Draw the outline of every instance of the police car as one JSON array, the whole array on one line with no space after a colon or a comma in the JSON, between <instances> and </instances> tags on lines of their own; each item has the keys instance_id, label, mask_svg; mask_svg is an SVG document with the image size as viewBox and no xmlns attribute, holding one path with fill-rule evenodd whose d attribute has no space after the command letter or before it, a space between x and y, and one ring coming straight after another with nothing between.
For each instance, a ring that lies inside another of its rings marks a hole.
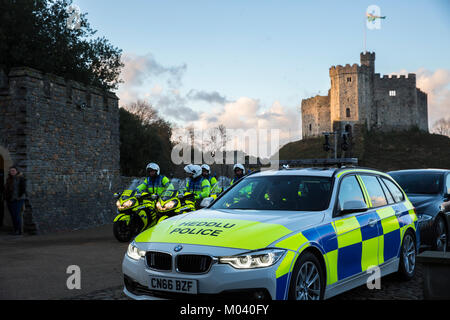
<instances>
[{"instance_id":1,"label":"police car","mask_svg":"<svg viewBox=\"0 0 450 320\"><path fill-rule=\"evenodd\" d=\"M246 177L205 208L198 211L173 217L138 235L130 245L123 261L124 293L134 299L170 298L177 299L200 297L219 297L306 300L326 299L366 283L377 269L380 276L396 273L407 281L415 275L415 258L418 245L417 218L414 208L398 184L387 174L373 170L354 167L340 168L325 168L295 169L262 172Z\"/></svg>"}]
</instances>

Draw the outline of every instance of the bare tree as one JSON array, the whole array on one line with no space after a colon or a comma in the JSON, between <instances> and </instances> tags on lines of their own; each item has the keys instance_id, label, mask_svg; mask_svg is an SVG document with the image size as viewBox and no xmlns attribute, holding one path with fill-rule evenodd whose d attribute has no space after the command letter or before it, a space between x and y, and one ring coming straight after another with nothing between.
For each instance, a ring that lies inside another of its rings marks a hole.
<instances>
[{"instance_id":1,"label":"bare tree","mask_svg":"<svg viewBox=\"0 0 450 320\"><path fill-rule=\"evenodd\" d=\"M432 132L438 134L448 136L450 137L450 118L448 119L442 118L436 122L435 123L433 127Z\"/></svg>"},{"instance_id":2,"label":"bare tree","mask_svg":"<svg viewBox=\"0 0 450 320\"><path fill-rule=\"evenodd\" d=\"M124 109L138 116L145 125L150 124L154 122L159 120L157 109L156 111L153 107L153 106L146 101L141 100L137 100L137 101L125 106L123 106Z\"/></svg>"}]
</instances>

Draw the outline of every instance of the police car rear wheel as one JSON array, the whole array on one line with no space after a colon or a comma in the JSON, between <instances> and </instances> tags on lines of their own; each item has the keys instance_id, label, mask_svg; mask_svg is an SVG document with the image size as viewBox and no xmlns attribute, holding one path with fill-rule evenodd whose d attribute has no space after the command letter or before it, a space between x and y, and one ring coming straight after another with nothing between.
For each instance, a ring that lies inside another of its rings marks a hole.
<instances>
[{"instance_id":1,"label":"police car rear wheel","mask_svg":"<svg viewBox=\"0 0 450 320\"><path fill-rule=\"evenodd\" d=\"M416 263L416 245L414 237L411 231L407 231L403 239L401 250L400 259L399 273L400 277L404 280L409 280L413 278L415 274L416 268L415 269Z\"/></svg>"},{"instance_id":2,"label":"police car rear wheel","mask_svg":"<svg viewBox=\"0 0 450 320\"><path fill-rule=\"evenodd\" d=\"M289 296L289 300L319 300L323 299L324 280L322 268L317 258L314 254L307 252L300 257L296 263L290 285Z\"/></svg>"}]
</instances>

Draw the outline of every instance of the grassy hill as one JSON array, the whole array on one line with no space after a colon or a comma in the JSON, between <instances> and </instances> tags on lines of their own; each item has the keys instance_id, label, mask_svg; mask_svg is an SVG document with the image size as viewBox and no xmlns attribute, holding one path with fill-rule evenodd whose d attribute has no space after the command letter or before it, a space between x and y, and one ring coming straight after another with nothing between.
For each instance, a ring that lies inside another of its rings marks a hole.
<instances>
[{"instance_id":1,"label":"grassy hill","mask_svg":"<svg viewBox=\"0 0 450 320\"><path fill-rule=\"evenodd\" d=\"M359 158L359 165L374 168L385 171L402 169L425 168L442 168L446 169L450 168L450 138L446 136L431 134L415 130L384 133L371 131L362 133L360 138L354 141L352 157ZM282 147L279 152L280 156L280 160L301 159L324 158L332 156L332 153L327 154L323 149L324 138L321 137L302 140L290 143Z\"/></svg>"}]
</instances>

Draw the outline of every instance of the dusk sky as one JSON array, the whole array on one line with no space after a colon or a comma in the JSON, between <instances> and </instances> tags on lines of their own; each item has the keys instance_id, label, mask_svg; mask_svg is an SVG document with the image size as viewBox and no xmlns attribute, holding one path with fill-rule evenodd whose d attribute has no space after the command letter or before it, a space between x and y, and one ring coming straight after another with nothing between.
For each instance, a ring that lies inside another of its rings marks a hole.
<instances>
[{"instance_id":1,"label":"dusk sky","mask_svg":"<svg viewBox=\"0 0 450 320\"><path fill-rule=\"evenodd\" d=\"M191 124L204 129L222 124L230 128L282 128L282 144L301 138L300 100L319 94L326 95L330 85L328 70L332 65L359 63L359 55L363 48L365 13L368 5L378 5L386 19L381 21L381 30L367 30L367 51L376 51L376 72L383 74L417 73L418 87L428 94L430 127L437 120L450 114L450 1L299 1L280 1L211 0L173 1L73 0L83 12L88 12L88 19L98 36L105 36L114 45L122 49L125 66L122 76L124 82L117 92L122 105L141 99L148 100L164 118L182 127Z\"/></svg>"}]
</instances>

